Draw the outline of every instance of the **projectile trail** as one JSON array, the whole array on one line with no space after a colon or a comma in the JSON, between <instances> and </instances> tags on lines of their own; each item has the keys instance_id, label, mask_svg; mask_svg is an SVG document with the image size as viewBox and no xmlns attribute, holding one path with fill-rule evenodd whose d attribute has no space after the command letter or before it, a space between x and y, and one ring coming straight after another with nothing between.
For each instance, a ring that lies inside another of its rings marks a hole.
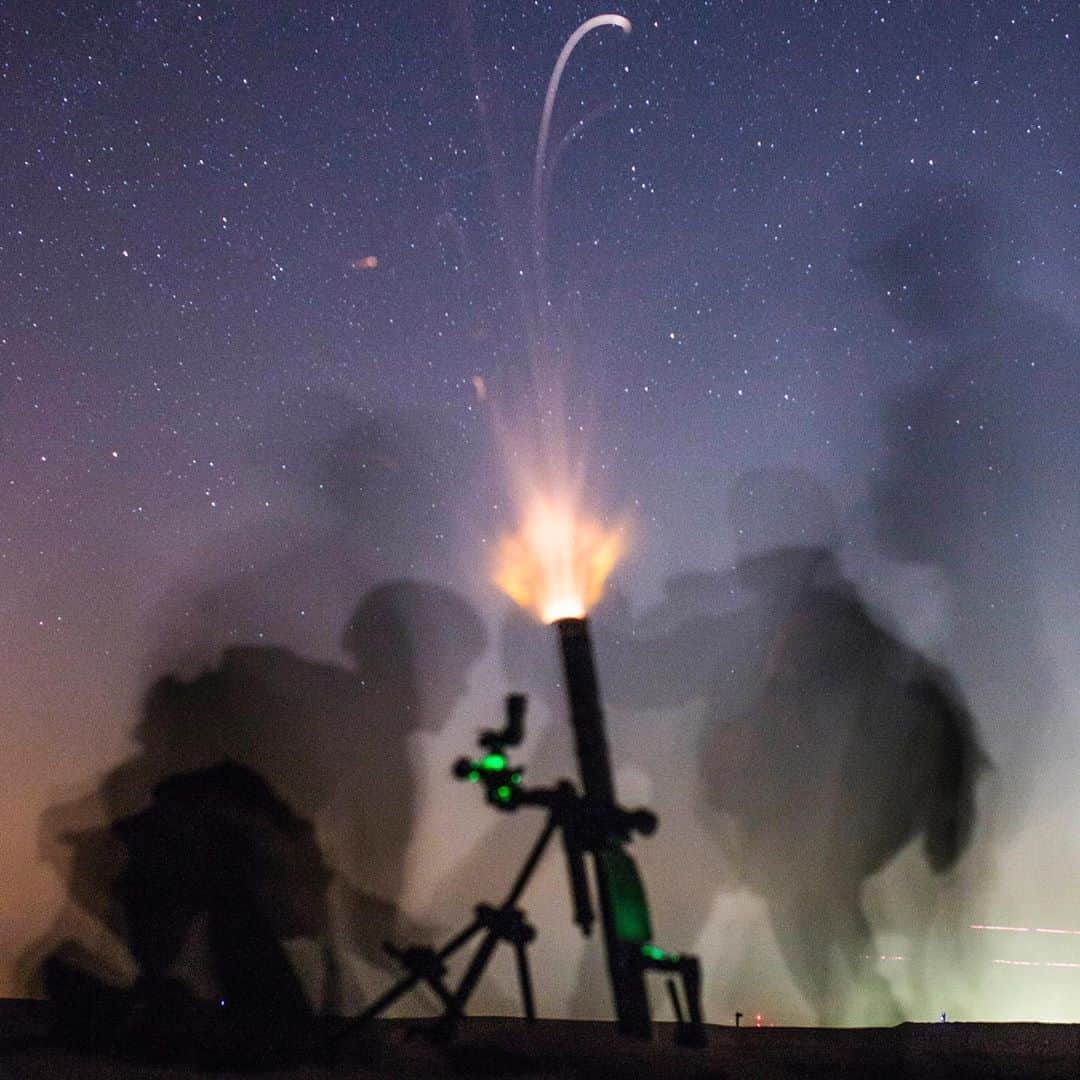
<instances>
[{"instance_id":1,"label":"projectile trail","mask_svg":"<svg viewBox=\"0 0 1080 1080\"><path fill-rule=\"evenodd\" d=\"M584 22L569 36L558 57L549 80L544 103L534 165L533 190L533 221L537 260L542 259L542 221L544 180L550 124L559 84L566 65L577 44L592 30L602 26L616 26L628 34L633 30L630 21L621 14L602 14L590 18Z\"/></svg>"}]
</instances>

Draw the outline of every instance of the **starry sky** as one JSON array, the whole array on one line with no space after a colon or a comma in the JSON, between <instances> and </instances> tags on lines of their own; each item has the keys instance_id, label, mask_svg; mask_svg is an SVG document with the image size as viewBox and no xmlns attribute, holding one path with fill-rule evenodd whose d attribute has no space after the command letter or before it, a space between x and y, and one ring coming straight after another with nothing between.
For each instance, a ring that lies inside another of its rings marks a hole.
<instances>
[{"instance_id":1,"label":"starry sky","mask_svg":"<svg viewBox=\"0 0 1080 1080\"><path fill-rule=\"evenodd\" d=\"M126 754L140 694L159 673L208 664L227 643L279 643L313 658L337 659L341 626L365 585L392 576L432 577L453 586L494 619L501 607L486 570L494 537L514 519L493 418L527 409L537 350L557 342L567 429L580 432L590 496L599 514L630 515L634 541L618 582L640 608L655 602L669 573L729 568L739 545L724 507L729 484L750 467L799 465L829 488L843 523L847 571L920 645L956 667L999 763L1025 760L1025 803L1043 808L1033 828L1055 833L1074 808L1060 793L1074 752L1063 718L1077 707L1076 496L1080 248L1078 12L1070 2L693 2L619 6L634 32L602 27L584 38L567 66L553 116L544 229L545 340L538 343L530 193L537 132L549 71L566 37L597 9L570 2L86 3L7 5L0 18L0 566L2 755L9 765L0 853L14 871L0 918L0 986L11 986L13 958L61 902L55 876L34 854L41 810ZM961 622L994 629L1050 687L1024 717L991 677L996 658L955 630ZM883 543L882 506L911 476L936 536L916 550ZM475 681L472 706L493 709L505 689L495 657ZM433 777L476 724L463 714L430 752ZM1005 890L986 922L1040 916L1030 896ZM934 514L973 490L971 518Z\"/></svg>"}]
</instances>

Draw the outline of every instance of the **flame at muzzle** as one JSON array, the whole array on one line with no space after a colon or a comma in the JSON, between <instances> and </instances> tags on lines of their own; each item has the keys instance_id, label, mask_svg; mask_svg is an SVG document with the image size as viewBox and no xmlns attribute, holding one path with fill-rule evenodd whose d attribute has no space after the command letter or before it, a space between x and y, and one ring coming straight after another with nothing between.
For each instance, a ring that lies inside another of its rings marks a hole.
<instances>
[{"instance_id":1,"label":"flame at muzzle","mask_svg":"<svg viewBox=\"0 0 1080 1080\"><path fill-rule=\"evenodd\" d=\"M534 613L546 624L565 618L581 618L599 601L609 574L625 550L624 528L606 528L580 513L572 500L538 494L532 498L515 533L500 537L496 553L494 580L515 602Z\"/></svg>"}]
</instances>

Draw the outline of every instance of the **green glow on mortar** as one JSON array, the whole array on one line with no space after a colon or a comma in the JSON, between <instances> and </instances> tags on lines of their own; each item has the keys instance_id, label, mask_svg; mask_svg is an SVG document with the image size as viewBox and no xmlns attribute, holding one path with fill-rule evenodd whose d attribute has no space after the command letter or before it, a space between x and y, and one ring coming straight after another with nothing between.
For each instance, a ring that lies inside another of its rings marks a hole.
<instances>
[{"instance_id":1,"label":"green glow on mortar","mask_svg":"<svg viewBox=\"0 0 1080 1080\"><path fill-rule=\"evenodd\" d=\"M610 846L600 850L596 855L604 868L615 925L615 934L619 941L638 945L648 943L652 936L652 927L642 881L634 863L626 853L616 846Z\"/></svg>"},{"instance_id":2,"label":"green glow on mortar","mask_svg":"<svg viewBox=\"0 0 1080 1080\"><path fill-rule=\"evenodd\" d=\"M646 958L658 961L669 961L674 963L678 963L680 959L680 954L673 952L666 952L662 949L652 944L646 943L641 946L641 952Z\"/></svg>"}]
</instances>

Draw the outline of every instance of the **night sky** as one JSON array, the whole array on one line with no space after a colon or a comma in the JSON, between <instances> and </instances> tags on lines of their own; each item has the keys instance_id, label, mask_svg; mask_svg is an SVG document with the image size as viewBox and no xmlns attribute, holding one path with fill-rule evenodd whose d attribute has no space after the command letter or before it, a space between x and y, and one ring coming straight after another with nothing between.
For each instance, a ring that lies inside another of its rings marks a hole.
<instances>
[{"instance_id":1,"label":"night sky","mask_svg":"<svg viewBox=\"0 0 1080 1080\"><path fill-rule=\"evenodd\" d=\"M93 789L95 778L129 753L141 695L157 675L211 665L225 645L267 643L335 663L346 617L367 586L400 575L441 581L469 598L495 631L506 604L489 582L490 551L516 515L494 416L513 429L530 417L534 372L563 371L561 426L579 436L591 507L610 521L629 519L633 545L615 580L639 612L658 602L670 573L729 570L741 546L726 504L731 482L751 468L796 466L813 474L837 502L845 568L882 615L957 675L995 762L997 831L948 935L975 923L1080 928L1077 710L1080 253L1080 19L1068 2L648 3L619 6L634 32L600 27L571 56L553 115L543 274L550 303L538 321L530 194L537 133L549 72L568 34L599 9L572 3L166 3L8 4L0 15L0 674L3 883L0 887L0 991L16 993L15 960L61 908L63 885L39 853L39 820L46 807ZM452 804L459 823L421 831L410 896L434 923L436 885L488 825L490 812L451 785L446 768L510 690L493 646L447 730L422 744L432 822ZM972 1016L1076 1019L1077 971L991 968L993 958L1080 963L1063 945L1054 953L970 949L966 1000ZM707 938L730 960L762 927L747 904L717 908ZM781 1015L800 1016L775 961L764 962ZM911 1011L937 1015L936 998L908 992ZM647 796L679 775L634 776Z\"/></svg>"}]
</instances>

